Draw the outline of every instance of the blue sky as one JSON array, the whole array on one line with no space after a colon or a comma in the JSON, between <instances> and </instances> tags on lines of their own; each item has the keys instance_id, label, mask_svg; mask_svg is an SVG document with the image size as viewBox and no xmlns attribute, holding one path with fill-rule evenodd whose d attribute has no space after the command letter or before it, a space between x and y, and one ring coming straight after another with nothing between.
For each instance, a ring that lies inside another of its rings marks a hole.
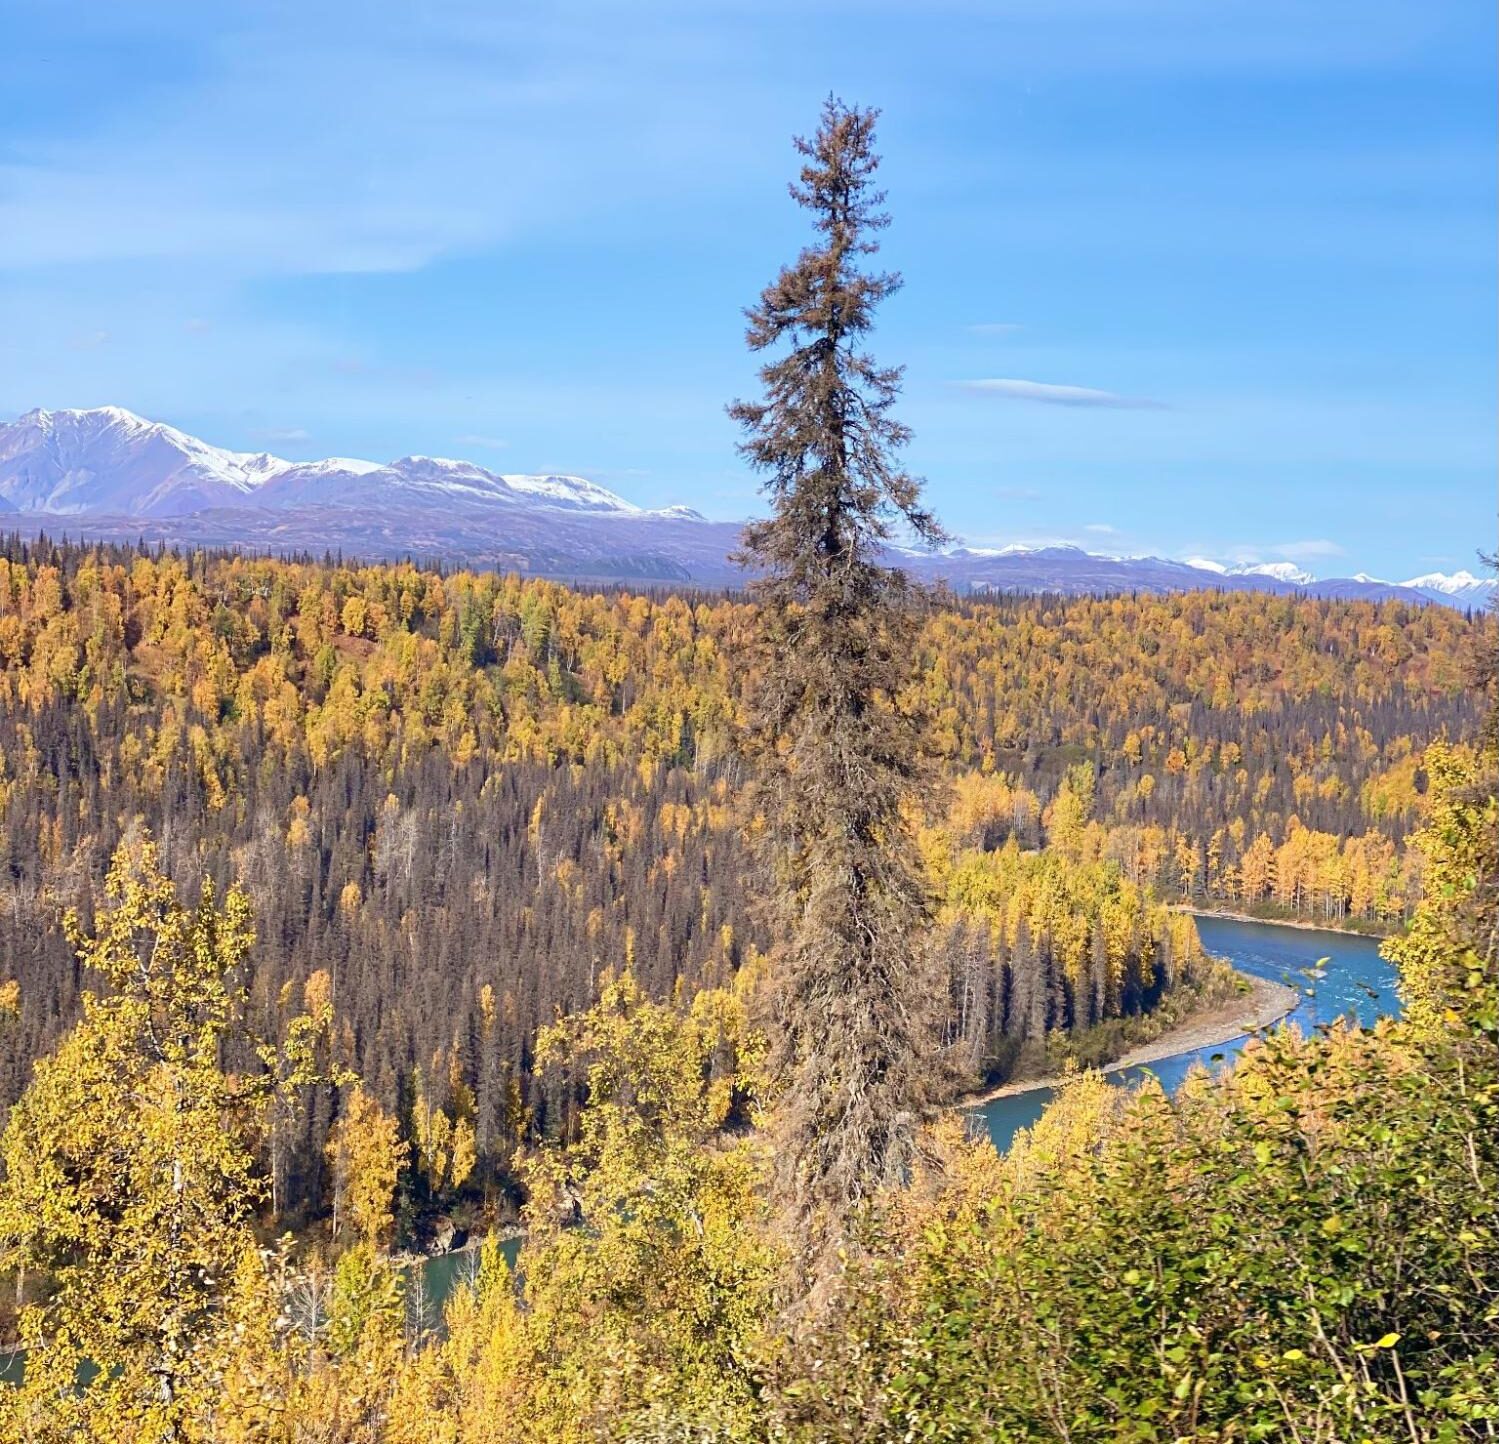
<instances>
[{"instance_id":1,"label":"blue sky","mask_svg":"<svg viewBox=\"0 0 1499 1444\"><path fill-rule=\"evenodd\" d=\"M754 388L740 312L804 235L783 185L825 93L880 107L893 224L884 258L906 274L874 340L877 355L908 366L902 414L918 433L909 455L949 528L983 545L1065 538L1101 550L1249 561L1296 560L1322 575L1453 570L1495 543L1494 13L1486 0L1064 0L548 4L110 3L7 0L0 64L0 417L43 406L123 405L225 445L295 456L460 455L500 470L574 470L651 506L683 501L725 519L756 510L756 481L739 464L723 403Z\"/></svg>"}]
</instances>

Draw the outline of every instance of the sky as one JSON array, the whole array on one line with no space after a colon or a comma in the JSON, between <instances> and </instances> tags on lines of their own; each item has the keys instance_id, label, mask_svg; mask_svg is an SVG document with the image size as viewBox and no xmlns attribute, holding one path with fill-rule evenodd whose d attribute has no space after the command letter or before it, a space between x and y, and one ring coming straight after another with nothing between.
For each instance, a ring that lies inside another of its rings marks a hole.
<instances>
[{"instance_id":1,"label":"sky","mask_svg":"<svg viewBox=\"0 0 1499 1444\"><path fill-rule=\"evenodd\" d=\"M0 420L31 409L118 404L228 447L291 457L456 455L498 470L585 474L646 506L686 503L715 518L740 519L762 505L724 404L756 389L741 313L808 236L785 187L826 94L878 108L891 226L881 260L905 275L870 344L880 360L906 366L900 415L916 432L907 457L949 530L980 547L1065 540L1099 551L1248 563L1291 559L1321 576L1469 569L1495 544L1495 15L1488 0L1004 0L472 3L6 0L0 68Z\"/></svg>"}]
</instances>

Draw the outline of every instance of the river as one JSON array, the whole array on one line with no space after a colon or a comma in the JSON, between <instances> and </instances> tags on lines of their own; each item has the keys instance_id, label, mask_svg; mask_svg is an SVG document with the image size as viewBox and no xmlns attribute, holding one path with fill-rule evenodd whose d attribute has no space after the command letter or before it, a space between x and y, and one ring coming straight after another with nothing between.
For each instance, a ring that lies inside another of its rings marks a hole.
<instances>
[{"instance_id":1,"label":"river","mask_svg":"<svg viewBox=\"0 0 1499 1444\"><path fill-rule=\"evenodd\" d=\"M1205 949L1230 961L1240 972L1290 984L1302 994L1302 1001L1284 1021L1297 1024L1304 1032L1348 1014L1367 1026L1382 1016L1398 1014L1400 1008L1394 967L1379 956L1379 941L1356 935L1199 915L1197 928ZM1153 1074L1168 1092L1174 1091L1198 1062L1212 1069L1228 1065L1249 1040L1247 1034L1227 1043L1173 1055L1147 1065L1108 1074L1109 1081L1125 1087L1135 1084ZM997 1148L1006 1149L1017 1130L1033 1125L1055 1093L1050 1087L996 1098L974 1108ZM1309 975L1320 959L1326 959L1320 978Z\"/></svg>"},{"instance_id":2,"label":"river","mask_svg":"<svg viewBox=\"0 0 1499 1444\"><path fill-rule=\"evenodd\" d=\"M1365 1025L1400 1011L1394 967L1379 956L1379 940L1352 934L1199 915L1196 922L1203 945L1209 952L1227 959L1241 972L1288 984L1301 993L1302 1001L1285 1019L1306 1031L1348 1015ZM1250 1039L1247 1033L1229 1042L1172 1055L1149 1064L1106 1075L1111 1083L1129 1087L1153 1075L1171 1093L1197 1063L1215 1070L1228 1065ZM1017 1130L1035 1123L1056 1090L1040 1088L998 1098L972 1108L975 1116L981 1118L997 1148L1006 1150ZM471 1267L472 1252L435 1257L424 1265L424 1282L433 1304L443 1301ZM519 1238L506 1241L502 1249L513 1266L521 1244ZM1320 976L1312 976L1323 959Z\"/></svg>"}]
</instances>

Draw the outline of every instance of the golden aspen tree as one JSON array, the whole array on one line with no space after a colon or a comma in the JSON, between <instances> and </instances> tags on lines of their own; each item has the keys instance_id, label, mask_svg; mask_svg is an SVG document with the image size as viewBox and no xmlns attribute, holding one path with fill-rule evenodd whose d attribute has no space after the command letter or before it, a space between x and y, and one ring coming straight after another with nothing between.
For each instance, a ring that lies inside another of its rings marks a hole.
<instances>
[{"instance_id":1,"label":"golden aspen tree","mask_svg":"<svg viewBox=\"0 0 1499 1444\"><path fill-rule=\"evenodd\" d=\"M252 939L249 900L235 888L220 902L207 882L196 908L181 904L149 841L135 841L116 854L93 937L69 920L81 964L104 978L111 992L84 995L83 1018L54 1054L38 1063L34 1079L13 1110L2 1141L7 1180L0 1195L0 1236L10 1257L48 1272L55 1290L45 1303L23 1310L21 1329L27 1352L25 1394L54 1410L55 1437L180 1439L211 1385L200 1366L204 1351L227 1326L226 1305L236 1272L254 1252L249 1213L262 1193L241 1123L262 1113L269 1096L256 1079L232 1079L220 1066L220 1046L240 1024L241 995L236 977ZM96 1372L84 1388L74 1384L84 1366Z\"/></svg>"},{"instance_id":2,"label":"golden aspen tree","mask_svg":"<svg viewBox=\"0 0 1499 1444\"><path fill-rule=\"evenodd\" d=\"M408 1145L399 1136L398 1122L358 1083L347 1092L342 1113L330 1132L327 1154L334 1178L334 1233L346 1222L370 1247L377 1247L388 1240L393 1218L393 1201L400 1170L406 1159Z\"/></svg>"},{"instance_id":3,"label":"golden aspen tree","mask_svg":"<svg viewBox=\"0 0 1499 1444\"><path fill-rule=\"evenodd\" d=\"M0 1191L0 1243L8 1261L46 1272L53 1288L45 1301L22 1311L21 1336L27 1352L25 1384L4 1406L48 1422L37 1439L168 1440L217 1437L205 1430L226 1358L234 1353L246 1295L262 1285L251 1216L266 1188L256 1171L252 1142L282 1098L313 1080L311 1048L327 1017L297 1019L286 1042L273 1046L253 1038L246 1021L242 970L253 936L249 898L235 886L220 900L207 879L195 907L181 903L151 840L136 836L116 852L92 935L70 914L66 923L81 964L106 982L108 992L83 994L83 1018L52 1055L40 1061L0 1140L6 1179ZM221 1056L232 1045L276 1062L263 1071L227 1072Z\"/></svg>"}]
</instances>

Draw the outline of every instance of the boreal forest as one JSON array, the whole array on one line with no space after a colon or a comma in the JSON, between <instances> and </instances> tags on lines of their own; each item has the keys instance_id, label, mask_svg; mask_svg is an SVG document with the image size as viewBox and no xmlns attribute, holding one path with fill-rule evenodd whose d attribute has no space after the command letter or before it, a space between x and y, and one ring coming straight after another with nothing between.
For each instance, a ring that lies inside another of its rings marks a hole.
<instances>
[{"instance_id":1,"label":"boreal forest","mask_svg":"<svg viewBox=\"0 0 1499 1444\"><path fill-rule=\"evenodd\" d=\"M885 558L894 529L932 546L944 536L897 457L899 377L859 349L896 277L867 269L882 215L872 114L829 101L794 190L818 237L747 313L764 395L731 407L770 507L743 535L752 580L737 594L592 590L513 575L8 537L0 546L0 1323L13 1362L0 1384L0 1439L368 1444L518 1444L522 1441L1456 1441L1499 1433L1499 736L1495 618L1449 609L1211 589L1176 595L950 597L921 590ZM1117 1088L1095 1069L1248 992L1248 982L1202 944L1195 916L1215 912L1376 934L1399 973L1400 1016L1262 1032L1231 1067ZM964 1099L1045 1078L1057 1097L1002 1150L973 1127ZM464 1275L434 1303L422 1259L452 1250Z\"/></svg>"},{"instance_id":2,"label":"boreal forest","mask_svg":"<svg viewBox=\"0 0 1499 1444\"><path fill-rule=\"evenodd\" d=\"M91 921L112 855L125 838L150 835L171 878L243 884L256 902L250 1005L266 1033L284 1031L319 973L336 1004L338 1053L387 1108L407 1118L432 1108L472 1131L473 1168L447 1192L494 1197L513 1185L508 1165L523 1134L564 1127L571 1097L537 1085L532 1061L538 1028L596 1002L603 975L628 966L653 998L727 987L766 950L736 797L745 765L732 743L747 675L733 664L751 620L744 601L591 592L491 575L11 544L0 568L1 952L19 1011L0 1037L3 1102L14 1103L33 1064L76 1021L83 975L59 921L68 908ZM1206 593L1071 601L1025 598L937 606L925 620L911 693L931 717L949 793L923 827L927 851L944 888L944 951L956 995L979 954L985 1007L953 1014L976 1082L1001 1081L1023 1043L1136 1011L1200 963L1192 925L1162 903L1272 904L1293 916L1398 924L1420 898L1421 857L1406 839L1427 808L1426 749L1473 732L1478 706L1462 675L1463 650L1487 624L1452 611ZM289 1126L285 1214L295 1219L327 1208L331 1090Z\"/></svg>"}]
</instances>

